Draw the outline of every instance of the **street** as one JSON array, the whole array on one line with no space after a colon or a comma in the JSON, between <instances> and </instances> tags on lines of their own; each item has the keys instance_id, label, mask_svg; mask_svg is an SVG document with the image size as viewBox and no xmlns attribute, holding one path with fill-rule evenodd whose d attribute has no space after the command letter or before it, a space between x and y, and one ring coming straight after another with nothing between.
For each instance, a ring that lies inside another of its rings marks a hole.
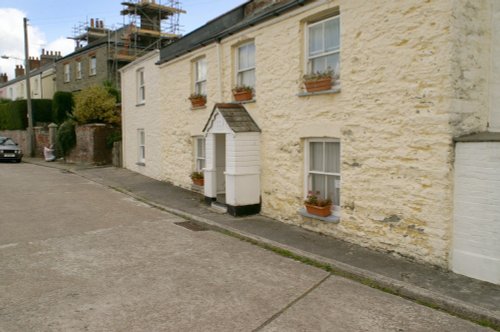
<instances>
[{"instance_id":1,"label":"street","mask_svg":"<svg viewBox=\"0 0 500 332\"><path fill-rule=\"evenodd\" d=\"M478 325L337 276L317 268L303 264L229 236L210 230L194 231L177 224L187 220L151 207L124 194L65 171L28 164L0 163L0 332L23 331L478 331L490 331Z\"/></svg>"}]
</instances>

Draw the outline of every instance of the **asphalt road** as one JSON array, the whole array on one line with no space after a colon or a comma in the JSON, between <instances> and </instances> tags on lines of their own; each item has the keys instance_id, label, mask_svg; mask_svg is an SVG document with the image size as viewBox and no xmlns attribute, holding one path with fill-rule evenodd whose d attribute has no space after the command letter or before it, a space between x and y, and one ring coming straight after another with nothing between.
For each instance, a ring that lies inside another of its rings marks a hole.
<instances>
[{"instance_id":1,"label":"asphalt road","mask_svg":"<svg viewBox=\"0 0 500 332\"><path fill-rule=\"evenodd\" d=\"M29 164L0 163L0 332L27 331L477 331L488 330L474 324L300 263L214 231L194 231L176 224L186 220L150 207L123 194L70 173Z\"/></svg>"}]
</instances>

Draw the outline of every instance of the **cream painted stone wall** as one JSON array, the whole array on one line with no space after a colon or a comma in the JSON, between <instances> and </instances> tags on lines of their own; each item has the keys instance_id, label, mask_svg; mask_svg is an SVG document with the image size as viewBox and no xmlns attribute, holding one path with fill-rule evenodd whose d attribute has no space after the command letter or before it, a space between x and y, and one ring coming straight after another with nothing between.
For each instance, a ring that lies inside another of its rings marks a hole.
<instances>
[{"instance_id":1,"label":"cream painted stone wall","mask_svg":"<svg viewBox=\"0 0 500 332\"><path fill-rule=\"evenodd\" d=\"M126 168L156 179L166 180L162 176L162 169L165 157L162 153L163 142L162 137L166 135L165 125L168 121L162 113L164 109L159 95L161 91L159 81L159 70L155 64L158 60L158 52L154 51L137 60L133 63L121 69L122 96L123 166ZM146 84L146 98L144 105L137 105L137 72L140 68L144 69L145 80ZM138 146L139 142L138 129L144 129L145 133L146 153L145 166L137 165L138 159Z\"/></svg>"},{"instance_id":2,"label":"cream painted stone wall","mask_svg":"<svg viewBox=\"0 0 500 332\"><path fill-rule=\"evenodd\" d=\"M470 133L487 130L490 109L489 100L489 81L491 69L491 54L490 50L491 36L492 2L497 0L453 0L453 15L451 21L451 34L453 39L452 62L452 82L453 86L452 107L450 121L454 136L459 136Z\"/></svg>"},{"instance_id":3,"label":"cream painted stone wall","mask_svg":"<svg viewBox=\"0 0 500 332\"><path fill-rule=\"evenodd\" d=\"M148 88L147 106L135 108L128 94L124 94L126 135L125 150L126 167L182 187L190 188L189 174L194 168L193 135L200 135L215 102L229 102L235 81L235 46L252 39L256 46L256 102L244 105L261 128L261 180L262 214L376 249L393 252L441 266L447 266L451 244L453 207L453 137L486 127L488 108L486 94L488 83L484 75L486 67L471 68L471 63L482 64L489 59L483 38L487 33L486 10L488 1L444 0L369 1L353 0L317 1L250 28L157 67L158 74L147 74L147 84L156 88L156 96ZM308 137L340 138L342 159L341 222L333 224L302 217L297 213L305 196L304 179L304 143ZM304 39L306 23L340 9L341 17L341 93L298 97L302 91L301 80L305 68ZM208 65L208 107L192 111L188 97L193 90L192 61L205 55ZM150 158L148 151L145 169L135 166L134 130L138 126L145 126L147 151L154 148L158 155ZM128 66L123 75L124 91L132 91L133 73L142 65L154 72L153 59Z\"/></svg>"}]
</instances>

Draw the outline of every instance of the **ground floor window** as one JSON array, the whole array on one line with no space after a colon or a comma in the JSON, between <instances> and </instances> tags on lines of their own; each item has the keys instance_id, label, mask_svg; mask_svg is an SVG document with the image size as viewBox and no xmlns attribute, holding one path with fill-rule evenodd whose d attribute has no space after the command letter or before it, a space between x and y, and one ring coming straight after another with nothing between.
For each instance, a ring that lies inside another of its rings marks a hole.
<instances>
[{"instance_id":1,"label":"ground floor window","mask_svg":"<svg viewBox=\"0 0 500 332\"><path fill-rule=\"evenodd\" d=\"M330 198L333 202L333 204L337 210L340 205L340 186L341 178L340 167L341 163L340 158L340 144L339 140L333 139L308 139L306 142L306 155L305 168L306 172L305 176L306 180L305 191L306 196L309 191L318 192L324 198Z\"/></svg>"},{"instance_id":2,"label":"ground floor window","mask_svg":"<svg viewBox=\"0 0 500 332\"><path fill-rule=\"evenodd\" d=\"M138 129L138 162L141 163L145 163L145 134L144 129Z\"/></svg>"},{"instance_id":3,"label":"ground floor window","mask_svg":"<svg viewBox=\"0 0 500 332\"><path fill-rule=\"evenodd\" d=\"M205 138L203 137L195 137L195 169L197 172L201 172L205 166Z\"/></svg>"}]
</instances>

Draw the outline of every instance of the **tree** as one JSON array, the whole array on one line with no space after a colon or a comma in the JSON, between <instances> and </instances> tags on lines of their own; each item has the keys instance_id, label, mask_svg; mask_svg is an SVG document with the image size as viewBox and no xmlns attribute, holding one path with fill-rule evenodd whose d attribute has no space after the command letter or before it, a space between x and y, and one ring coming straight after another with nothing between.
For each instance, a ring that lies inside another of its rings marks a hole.
<instances>
[{"instance_id":1,"label":"tree","mask_svg":"<svg viewBox=\"0 0 500 332\"><path fill-rule=\"evenodd\" d=\"M119 125L121 120L120 117L120 112L116 105L116 98L108 92L108 90L103 86L94 85L84 89L75 95L75 104L73 114L74 118L79 124L98 123L103 123L115 125Z\"/></svg>"}]
</instances>

